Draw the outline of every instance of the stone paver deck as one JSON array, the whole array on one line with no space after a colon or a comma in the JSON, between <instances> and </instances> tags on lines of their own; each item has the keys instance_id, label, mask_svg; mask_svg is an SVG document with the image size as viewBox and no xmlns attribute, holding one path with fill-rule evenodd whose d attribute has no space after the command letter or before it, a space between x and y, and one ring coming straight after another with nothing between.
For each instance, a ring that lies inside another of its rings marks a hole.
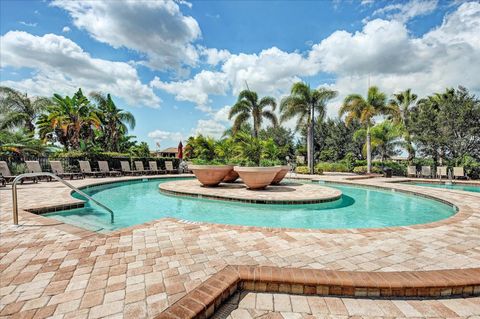
<instances>
[{"instance_id":1,"label":"stone paver deck","mask_svg":"<svg viewBox=\"0 0 480 319\"><path fill-rule=\"evenodd\" d=\"M288 319L292 318L299 319L326 318L348 318L354 316L365 318L406 318L410 317L425 318L445 318L468 317L472 318L480 316L480 297L448 299L409 299L405 300L391 299L383 299L379 300L313 296L306 296L275 293L259 293L243 291L233 295L214 315L212 319L235 319L239 318L246 319L260 318L265 319Z\"/></svg>"},{"instance_id":2,"label":"stone paver deck","mask_svg":"<svg viewBox=\"0 0 480 319\"><path fill-rule=\"evenodd\" d=\"M349 180L344 176L322 176L324 180L381 187L388 187L440 198L457 206L460 210L455 216L431 224L381 229L349 230L288 230L182 222L172 219L163 219L103 235L81 230L24 210L47 206L68 205L79 202L70 196L69 190L58 183L25 184L19 187L20 226L11 226L11 188L0 188L0 228L1 234L0 259L0 317L42 318L52 316L56 318L94 318L109 317L142 318L155 316L227 265L259 265L285 267L375 272L480 268L480 194L391 183L385 183L397 180L380 178L356 180ZM71 181L76 187L93 183L131 179L106 178ZM458 316L470 316L461 312L462 299L448 299ZM415 306L401 299L396 305L403 305L400 310L423 307L421 302ZM358 304L365 308L364 301L358 299ZM393 309L388 315L397 316ZM411 316L419 316L412 310ZM375 300L376 305L383 302Z\"/></svg>"},{"instance_id":3,"label":"stone paver deck","mask_svg":"<svg viewBox=\"0 0 480 319\"><path fill-rule=\"evenodd\" d=\"M160 191L168 194L198 197L254 203L277 204L300 204L317 203L338 200L342 194L340 190L328 187L294 182L285 182L279 185L270 186L262 190L250 190L242 183L223 183L216 187L204 187L196 180L181 180L159 184Z\"/></svg>"}]
</instances>

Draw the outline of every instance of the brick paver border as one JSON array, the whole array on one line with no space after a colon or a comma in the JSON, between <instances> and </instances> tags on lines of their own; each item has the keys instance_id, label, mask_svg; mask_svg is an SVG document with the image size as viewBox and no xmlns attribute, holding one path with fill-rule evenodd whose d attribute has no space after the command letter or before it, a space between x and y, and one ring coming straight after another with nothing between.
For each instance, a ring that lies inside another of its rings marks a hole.
<instances>
[{"instance_id":1,"label":"brick paver border","mask_svg":"<svg viewBox=\"0 0 480 319\"><path fill-rule=\"evenodd\" d=\"M299 294L308 295L362 297L434 297L469 296L480 295L480 268L456 270L415 271L397 272L362 272L288 268L262 266L226 266L157 316L156 319L208 318L221 306L223 302L240 289L249 291L260 292Z\"/></svg>"}]
</instances>

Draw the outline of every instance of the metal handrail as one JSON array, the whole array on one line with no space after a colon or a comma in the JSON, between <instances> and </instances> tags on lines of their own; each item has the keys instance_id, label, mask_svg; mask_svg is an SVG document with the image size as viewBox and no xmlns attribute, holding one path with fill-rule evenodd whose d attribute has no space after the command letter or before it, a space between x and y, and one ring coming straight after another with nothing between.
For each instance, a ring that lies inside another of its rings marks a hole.
<instances>
[{"instance_id":1,"label":"metal handrail","mask_svg":"<svg viewBox=\"0 0 480 319\"><path fill-rule=\"evenodd\" d=\"M81 195L109 212L111 217L111 223L114 223L114 215L113 211L103 204L94 199L85 193L64 180L58 176L48 172L42 172L40 173L25 173L17 176L14 180L12 186L13 208L13 221L15 225L18 225L18 210L17 187L17 182L25 178L34 177L47 176L53 178Z\"/></svg>"}]
</instances>

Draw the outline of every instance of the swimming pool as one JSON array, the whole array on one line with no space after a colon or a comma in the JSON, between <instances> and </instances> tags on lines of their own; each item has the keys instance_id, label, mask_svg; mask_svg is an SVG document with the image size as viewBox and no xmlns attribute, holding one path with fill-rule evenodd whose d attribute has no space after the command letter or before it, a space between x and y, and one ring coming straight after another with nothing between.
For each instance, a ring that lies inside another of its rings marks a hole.
<instances>
[{"instance_id":1,"label":"swimming pool","mask_svg":"<svg viewBox=\"0 0 480 319\"><path fill-rule=\"evenodd\" d=\"M165 195L159 192L158 185L173 179L157 179L120 182L82 189L88 194L111 208L115 213L115 224L110 224L109 214L95 205L87 202L84 208L53 212L45 215L64 222L99 232L106 232L166 217L171 217L191 221L236 225L299 228L331 229L400 226L433 222L453 215L456 211L453 207L434 200L402 193L371 188L328 183L328 186L340 189L343 194L341 198L335 201L325 203L297 205L279 205L251 204ZM82 198L77 193L73 197Z\"/></svg>"},{"instance_id":2,"label":"swimming pool","mask_svg":"<svg viewBox=\"0 0 480 319\"><path fill-rule=\"evenodd\" d=\"M459 190L473 192L480 192L480 185L476 185L458 184L453 183L455 184L436 183L425 183L413 182L409 182L405 184L420 186L449 189L454 190Z\"/></svg>"}]
</instances>

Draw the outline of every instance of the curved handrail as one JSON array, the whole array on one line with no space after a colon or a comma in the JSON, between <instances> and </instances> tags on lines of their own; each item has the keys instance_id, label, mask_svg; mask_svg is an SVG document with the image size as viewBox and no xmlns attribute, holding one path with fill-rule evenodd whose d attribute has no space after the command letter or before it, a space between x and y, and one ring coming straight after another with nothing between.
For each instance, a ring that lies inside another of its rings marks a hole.
<instances>
[{"instance_id":1,"label":"curved handrail","mask_svg":"<svg viewBox=\"0 0 480 319\"><path fill-rule=\"evenodd\" d=\"M14 180L12 186L13 208L13 221L15 225L18 225L18 210L17 187L17 182L23 179L23 178L34 177L47 176L53 178L81 195L109 212L111 217L111 223L114 223L114 214L112 210L103 204L94 199L85 193L64 180L58 176L48 172L43 172L39 173L25 173L17 176Z\"/></svg>"}]
</instances>

